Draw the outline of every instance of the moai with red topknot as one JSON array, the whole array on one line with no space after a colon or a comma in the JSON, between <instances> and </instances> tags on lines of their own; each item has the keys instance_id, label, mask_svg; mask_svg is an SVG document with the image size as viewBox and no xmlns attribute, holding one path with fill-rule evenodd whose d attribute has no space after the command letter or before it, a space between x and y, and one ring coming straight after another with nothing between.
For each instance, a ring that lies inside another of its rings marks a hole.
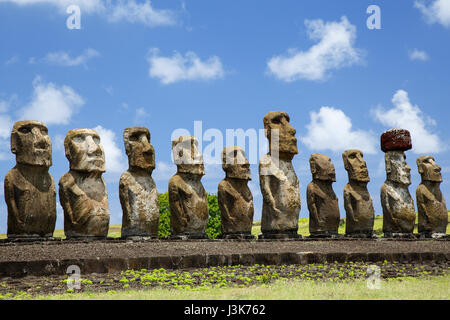
<instances>
[{"instance_id":1,"label":"moai with red topknot","mask_svg":"<svg viewBox=\"0 0 450 320\"><path fill-rule=\"evenodd\" d=\"M410 167L406 161L405 151L412 148L411 137L409 131L402 129L391 129L381 134L381 148L385 155L385 161L387 178L381 189L381 201L383 212L383 231L385 237L413 237L413 233L416 215L413 200L409 192L408 188L411 183Z\"/></svg>"}]
</instances>

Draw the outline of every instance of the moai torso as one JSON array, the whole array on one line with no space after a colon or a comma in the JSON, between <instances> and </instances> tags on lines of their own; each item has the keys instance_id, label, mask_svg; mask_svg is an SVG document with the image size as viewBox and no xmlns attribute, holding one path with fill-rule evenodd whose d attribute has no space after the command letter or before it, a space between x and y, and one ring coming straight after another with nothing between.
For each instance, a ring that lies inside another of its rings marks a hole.
<instances>
[{"instance_id":1,"label":"moai torso","mask_svg":"<svg viewBox=\"0 0 450 320\"><path fill-rule=\"evenodd\" d=\"M253 198L252 194L248 186L248 182L251 178L250 173L249 164L242 149L238 147L228 147L223 150L222 156L223 162L223 168L226 173L226 178L219 183L218 190L218 203L221 213L221 226L223 235L240 233L245 234L251 234L254 213Z\"/></svg>"},{"instance_id":2,"label":"moai torso","mask_svg":"<svg viewBox=\"0 0 450 320\"><path fill-rule=\"evenodd\" d=\"M206 192L201 182L197 177L193 177L188 174L181 173L173 176L169 182L169 200L171 215L171 226L175 235L179 234L200 235L205 233L209 216L209 212Z\"/></svg>"},{"instance_id":3,"label":"moai torso","mask_svg":"<svg viewBox=\"0 0 450 320\"><path fill-rule=\"evenodd\" d=\"M332 188L332 184L335 180L335 170L330 158L321 154L312 154L310 160L311 171L313 175L313 181L307 186L307 202L310 215L309 224L309 228L311 236L320 235L337 234L339 226L340 216L338 203L338 199L335 194Z\"/></svg>"},{"instance_id":4,"label":"moai torso","mask_svg":"<svg viewBox=\"0 0 450 320\"><path fill-rule=\"evenodd\" d=\"M158 235L159 213L159 209L158 194L155 183L151 175L152 172L155 167L154 157L154 149L150 142L150 133L147 128L141 127L131 127L124 130L124 139L125 147L129 160L129 169L122 174L119 183L119 192L120 200L123 212L122 225L122 237L139 236L151 236L155 237Z\"/></svg>"},{"instance_id":5,"label":"moai torso","mask_svg":"<svg viewBox=\"0 0 450 320\"><path fill-rule=\"evenodd\" d=\"M260 185L263 198L263 203L261 227L262 232L273 233L281 231L297 231L299 215L301 204L299 188L299 181L296 175L291 160L278 159L278 165L275 165L270 155L265 155L260 161L259 167L260 177Z\"/></svg>"},{"instance_id":6,"label":"moai torso","mask_svg":"<svg viewBox=\"0 0 450 320\"><path fill-rule=\"evenodd\" d=\"M52 163L51 154L51 142L44 124L36 121L19 121L14 124L11 136L11 151L16 154L16 166L7 173L4 180L4 191L8 212L8 225L7 232L8 238L21 237L52 237L56 221L56 191L54 181L48 171Z\"/></svg>"},{"instance_id":7,"label":"moai torso","mask_svg":"<svg viewBox=\"0 0 450 320\"><path fill-rule=\"evenodd\" d=\"M269 153L261 158L259 165L260 186L263 199L263 204L261 226L261 232L269 237L276 234L284 234L297 237L298 221L301 205L299 189L299 182L293 167L292 162L293 157L298 153L297 144L297 140L295 136L296 130L289 124L290 119L287 113L280 111L274 111L266 114L264 118L264 125L266 136L269 141Z\"/></svg>"},{"instance_id":8,"label":"moai torso","mask_svg":"<svg viewBox=\"0 0 450 320\"><path fill-rule=\"evenodd\" d=\"M363 158L363 153L358 150L348 150L343 153L344 166L348 173L349 178L349 182L344 188L344 205L346 212L346 234L364 234L371 235L373 231L374 219L374 209L372 199L367 189L367 183L370 181L366 164Z\"/></svg>"},{"instance_id":9,"label":"moai torso","mask_svg":"<svg viewBox=\"0 0 450 320\"><path fill-rule=\"evenodd\" d=\"M204 174L204 169L202 156L197 147L198 145L197 140L193 137L183 136L173 141L172 146L173 150L174 160L177 165L177 173L170 179L168 188L171 217L171 228L174 235L187 235L191 237L205 237L205 233L209 215L207 196L206 192L201 182L201 178Z\"/></svg>"},{"instance_id":10,"label":"moai torso","mask_svg":"<svg viewBox=\"0 0 450 320\"><path fill-rule=\"evenodd\" d=\"M107 236L109 225L109 211L106 185L104 180L101 175L105 171L104 164L104 154L103 149L100 144L100 138L95 130L87 129L73 129L68 132L64 142L66 151L66 155L70 163L70 171L61 177L59 184L59 192L61 205L64 211L64 230L66 237L99 237L103 238Z\"/></svg>"},{"instance_id":11,"label":"moai torso","mask_svg":"<svg viewBox=\"0 0 450 320\"><path fill-rule=\"evenodd\" d=\"M414 229L415 219L415 210L413 200L409 192L408 187L411 183L410 168L406 161L406 154L403 152L412 148L410 133L404 129L392 129L385 132L381 135L381 148L385 155L385 161L387 177L385 182L382 186L380 195L383 212L383 231L386 236L395 236L395 234L412 234Z\"/></svg>"},{"instance_id":12,"label":"moai torso","mask_svg":"<svg viewBox=\"0 0 450 320\"><path fill-rule=\"evenodd\" d=\"M416 195L418 211L418 232L428 235L439 234L445 234L448 223L448 215L445 200L440 189L440 184L442 181L441 168L437 165L432 156L422 156L417 159L417 164L420 175L421 173L422 181L416 191Z\"/></svg>"}]
</instances>

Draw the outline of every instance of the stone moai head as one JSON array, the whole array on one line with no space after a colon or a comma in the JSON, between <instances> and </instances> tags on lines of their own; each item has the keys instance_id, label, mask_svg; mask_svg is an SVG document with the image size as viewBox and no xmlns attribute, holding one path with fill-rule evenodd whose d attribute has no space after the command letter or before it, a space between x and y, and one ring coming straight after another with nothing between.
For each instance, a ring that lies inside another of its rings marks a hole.
<instances>
[{"instance_id":1,"label":"stone moai head","mask_svg":"<svg viewBox=\"0 0 450 320\"><path fill-rule=\"evenodd\" d=\"M48 134L48 129L42 122L29 120L30 121L18 121L14 124L11 135L11 152L16 155L16 162L19 164L47 167L48 169L52 164L52 147L51 140Z\"/></svg>"},{"instance_id":2,"label":"stone moai head","mask_svg":"<svg viewBox=\"0 0 450 320\"><path fill-rule=\"evenodd\" d=\"M416 162L417 164L419 174L421 175L422 181L441 182L442 182L441 168L435 161L434 157L430 155L424 155L426 156L422 156L418 157Z\"/></svg>"},{"instance_id":3,"label":"stone moai head","mask_svg":"<svg viewBox=\"0 0 450 320\"><path fill-rule=\"evenodd\" d=\"M69 161L71 170L87 172L105 172L105 159L104 150L100 142L100 138L97 132L92 129L71 129L66 135L64 142L66 156Z\"/></svg>"},{"instance_id":4,"label":"stone moai head","mask_svg":"<svg viewBox=\"0 0 450 320\"><path fill-rule=\"evenodd\" d=\"M205 173L204 168L204 164L202 155L198 148L198 142L196 138L192 136L181 136L176 139L172 141L172 149L174 162L177 166L177 173L188 173L203 176Z\"/></svg>"},{"instance_id":5,"label":"stone moai head","mask_svg":"<svg viewBox=\"0 0 450 320\"><path fill-rule=\"evenodd\" d=\"M144 127L130 127L125 129L123 134L124 144L129 163L130 168L136 167L147 171L151 174L155 167L155 154L154 149L150 141L151 136L149 130Z\"/></svg>"},{"instance_id":6,"label":"stone moai head","mask_svg":"<svg viewBox=\"0 0 450 320\"><path fill-rule=\"evenodd\" d=\"M312 174L313 180L318 180L335 182L336 180L335 169L333 164L328 156L318 153L313 153L309 159L311 172Z\"/></svg>"},{"instance_id":7,"label":"stone moai head","mask_svg":"<svg viewBox=\"0 0 450 320\"><path fill-rule=\"evenodd\" d=\"M269 146L270 152L274 151L279 153L280 158L287 158L292 159L295 154L298 154L297 141L296 136L295 138L296 131L289 123L290 119L288 113L281 111L273 111L266 114L264 118L264 124L265 134L269 141Z\"/></svg>"},{"instance_id":8,"label":"stone moai head","mask_svg":"<svg viewBox=\"0 0 450 320\"><path fill-rule=\"evenodd\" d=\"M406 162L406 154L403 152L412 148L411 137L409 131L404 129L391 129L381 134L381 148L384 153L385 151L385 161L387 177L387 180L405 185L410 185L411 183L410 167Z\"/></svg>"},{"instance_id":9,"label":"stone moai head","mask_svg":"<svg viewBox=\"0 0 450 320\"><path fill-rule=\"evenodd\" d=\"M344 151L342 155L345 169L348 173L349 180L357 181L362 182L369 182L370 180L366 163L363 157L363 151L354 149Z\"/></svg>"},{"instance_id":10,"label":"stone moai head","mask_svg":"<svg viewBox=\"0 0 450 320\"><path fill-rule=\"evenodd\" d=\"M223 161L222 168L226 173L226 178L233 178L247 180L251 180L250 165L245 155L244 151L241 147L235 146L230 146L224 148L222 152L222 163Z\"/></svg>"}]
</instances>

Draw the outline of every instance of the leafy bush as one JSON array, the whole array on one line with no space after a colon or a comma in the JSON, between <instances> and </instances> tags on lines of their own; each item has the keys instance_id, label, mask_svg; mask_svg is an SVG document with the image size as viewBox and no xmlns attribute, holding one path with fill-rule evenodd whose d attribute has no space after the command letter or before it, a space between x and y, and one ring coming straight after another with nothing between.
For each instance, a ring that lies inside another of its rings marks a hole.
<instances>
[{"instance_id":1,"label":"leafy bush","mask_svg":"<svg viewBox=\"0 0 450 320\"><path fill-rule=\"evenodd\" d=\"M206 231L207 236L212 239L217 238L221 233L221 225L220 212L217 199L217 195L213 194L207 194L209 213L210 214ZM158 234L159 238L163 238L171 235L170 220L170 212L169 199L168 192L158 194L159 206L160 210Z\"/></svg>"}]
</instances>

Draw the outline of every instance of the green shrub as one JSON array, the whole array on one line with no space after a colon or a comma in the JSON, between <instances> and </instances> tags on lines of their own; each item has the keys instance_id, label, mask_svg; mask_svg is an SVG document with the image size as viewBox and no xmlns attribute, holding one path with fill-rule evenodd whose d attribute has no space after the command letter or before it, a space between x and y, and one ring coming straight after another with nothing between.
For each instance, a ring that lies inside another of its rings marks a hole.
<instances>
[{"instance_id":1,"label":"green shrub","mask_svg":"<svg viewBox=\"0 0 450 320\"><path fill-rule=\"evenodd\" d=\"M220 212L217 199L217 195L213 194L207 194L209 213L210 214L206 231L207 236L212 239L217 238L221 233L221 225ZM171 235L170 220L170 210L168 192L158 194L159 206L160 210L158 234L159 238L163 238Z\"/></svg>"}]
</instances>

